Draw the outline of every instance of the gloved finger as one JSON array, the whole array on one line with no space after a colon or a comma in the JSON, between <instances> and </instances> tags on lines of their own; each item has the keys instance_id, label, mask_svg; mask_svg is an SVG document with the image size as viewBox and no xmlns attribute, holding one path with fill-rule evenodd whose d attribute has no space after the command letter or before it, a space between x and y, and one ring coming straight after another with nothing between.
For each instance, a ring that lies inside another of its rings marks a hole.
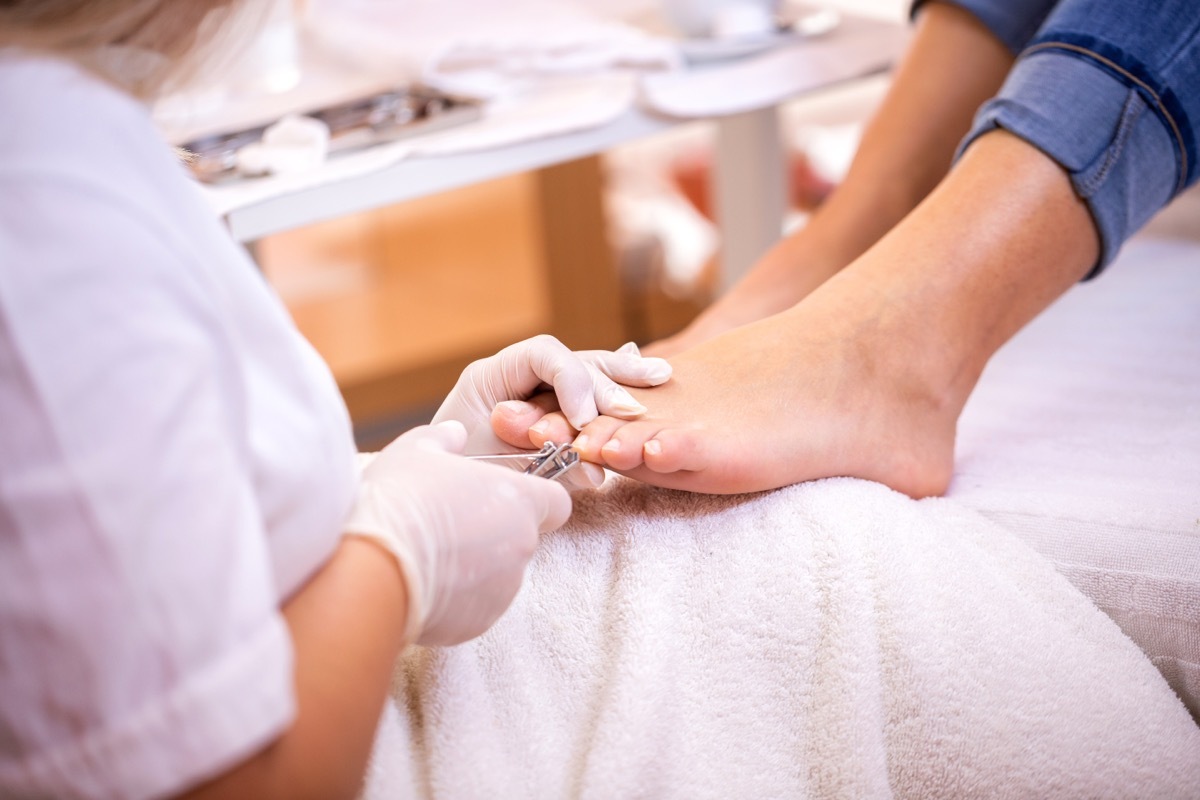
<instances>
[{"instance_id":1,"label":"gloved finger","mask_svg":"<svg viewBox=\"0 0 1200 800\"><path fill-rule=\"evenodd\" d=\"M361 475L365 469L371 465L379 455L379 452L358 452L356 462L358 470L358 474Z\"/></svg>"},{"instance_id":2,"label":"gloved finger","mask_svg":"<svg viewBox=\"0 0 1200 800\"><path fill-rule=\"evenodd\" d=\"M646 413L646 408L631 395L625 388L620 386L607 376L595 365L588 363L587 368L591 372L595 406L600 414L623 419L635 419Z\"/></svg>"},{"instance_id":3,"label":"gloved finger","mask_svg":"<svg viewBox=\"0 0 1200 800\"><path fill-rule=\"evenodd\" d=\"M461 454L465 452L468 434L464 425L455 419L431 425L419 426L404 433L380 452L386 452L398 447L413 446L427 450Z\"/></svg>"},{"instance_id":4,"label":"gloved finger","mask_svg":"<svg viewBox=\"0 0 1200 800\"><path fill-rule=\"evenodd\" d=\"M672 368L669 362L662 358L642 357L635 343L630 342L615 351L594 350L581 352L577 354L581 359L595 367L602 373L617 383L629 386L642 387L656 386L666 382L671 377Z\"/></svg>"},{"instance_id":5,"label":"gloved finger","mask_svg":"<svg viewBox=\"0 0 1200 800\"><path fill-rule=\"evenodd\" d=\"M646 409L601 370L592 366L553 337L545 335L527 340L502 351L508 383L509 399L528 397L542 382L554 388L562 412L574 427L579 428L596 418L601 413L622 418L638 417ZM639 358L627 352L621 358L635 360Z\"/></svg>"},{"instance_id":6,"label":"gloved finger","mask_svg":"<svg viewBox=\"0 0 1200 800\"><path fill-rule=\"evenodd\" d=\"M516 384L509 387L517 392L511 397L529 397L542 382L552 387L564 414L578 428L599 415L595 400L594 374L583 361L554 337L542 334L506 349L515 349L518 361L512 373Z\"/></svg>"},{"instance_id":7,"label":"gloved finger","mask_svg":"<svg viewBox=\"0 0 1200 800\"><path fill-rule=\"evenodd\" d=\"M512 478L516 480L524 501L530 504L539 533L545 533L561 527L571 515L572 503L570 495L566 488L555 481L539 477L513 473Z\"/></svg>"}]
</instances>

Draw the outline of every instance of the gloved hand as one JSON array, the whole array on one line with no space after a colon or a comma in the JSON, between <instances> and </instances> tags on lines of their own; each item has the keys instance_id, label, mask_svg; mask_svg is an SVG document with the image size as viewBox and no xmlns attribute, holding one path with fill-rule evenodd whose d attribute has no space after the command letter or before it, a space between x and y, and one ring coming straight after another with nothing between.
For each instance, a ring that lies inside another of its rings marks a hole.
<instances>
[{"instance_id":1,"label":"gloved hand","mask_svg":"<svg viewBox=\"0 0 1200 800\"><path fill-rule=\"evenodd\" d=\"M483 633L508 607L520 587L526 565L537 544L539 534L560 527L570 515L571 503L568 493L559 483L461 457L468 437L461 423L450 422L414 429L396 439L373 458L364 458L357 503L343 529L347 535L358 535L377 541L395 555L404 576L408 597L408 638L426 645L455 645Z\"/></svg>"},{"instance_id":2,"label":"gloved hand","mask_svg":"<svg viewBox=\"0 0 1200 800\"><path fill-rule=\"evenodd\" d=\"M615 351L593 351L573 352L552 336L540 335L508 347L494 356L474 362L465 371L434 417L434 423L450 420L462 421L469 433L468 454L520 452L493 435L490 423L491 415L500 403L529 400L552 387L559 408L574 427L580 429L600 414L632 420L646 411L620 384L641 387L660 385L670 378L670 363L658 358L642 358L635 344L630 343ZM572 488L596 486L603 480L603 470L595 464L581 464L563 477Z\"/></svg>"}]
</instances>

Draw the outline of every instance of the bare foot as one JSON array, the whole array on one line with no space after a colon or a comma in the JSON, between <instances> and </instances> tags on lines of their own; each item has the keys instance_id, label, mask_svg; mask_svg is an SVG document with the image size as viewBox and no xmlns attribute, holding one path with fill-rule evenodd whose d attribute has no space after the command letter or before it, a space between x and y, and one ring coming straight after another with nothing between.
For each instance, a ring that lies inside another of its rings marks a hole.
<instances>
[{"instance_id":1,"label":"bare foot","mask_svg":"<svg viewBox=\"0 0 1200 800\"><path fill-rule=\"evenodd\" d=\"M867 342L875 334L857 323L829 324L845 315L827 315L822 303L803 303L790 311L725 334L672 359L675 374L666 386L633 392L652 411L646 418L631 422L602 417L584 428L576 442L584 458L656 485L713 493L735 493L768 489L816 478L847 475L879 481L917 498L943 493L951 475L956 418L966 397L935 396L907 372L904 358L894 358L908 347L897 341L886 349ZM530 437L534 442L566 435L566 422L551 414Z\"/></svg>"},{"instance_id":2,"label":"bare foot","mask_svg":"<svg viewBox=\"0 0 1200 800\"><path fill-rule=\"evenodd\" d=\"M633 393L651 412L646 418L630 423L602 418L585 427L576 443L586 458L660 486L716 493L755 491L821 477L850 476L874 480L916 497L943 493L951 476L956 421L985 364L997 348L1088 271L1099 254L1099 240L1091 216L1060 167L1035 148L999 130L977 139L947 181L875 247L789 310L719 336L672 359L675 374L666 386ZM503 437L525 434L536 444L561 421L552 414L527 431L497 431Z\"/></svg>"}]
</instances>

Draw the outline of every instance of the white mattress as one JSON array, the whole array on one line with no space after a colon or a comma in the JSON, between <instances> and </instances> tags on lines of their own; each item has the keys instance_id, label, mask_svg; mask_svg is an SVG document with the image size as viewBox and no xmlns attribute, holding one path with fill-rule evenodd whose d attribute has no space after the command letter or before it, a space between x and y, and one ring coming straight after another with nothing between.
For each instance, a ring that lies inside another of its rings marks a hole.
<instances>
[{"instance_id":1,"label":"white mattress","mask_svg":"<svg viewBox=\"0 0 1200 800\"><path fill-rule=\"evenodd\" d=\"M1100 279L1076 287L994 357L960 421L956 473L949 494L1014 532L1046 557L1117 623L1142 648L1200 721L1200 244L1148 239L1134 241Z\"/></svg>"}]
</instances>

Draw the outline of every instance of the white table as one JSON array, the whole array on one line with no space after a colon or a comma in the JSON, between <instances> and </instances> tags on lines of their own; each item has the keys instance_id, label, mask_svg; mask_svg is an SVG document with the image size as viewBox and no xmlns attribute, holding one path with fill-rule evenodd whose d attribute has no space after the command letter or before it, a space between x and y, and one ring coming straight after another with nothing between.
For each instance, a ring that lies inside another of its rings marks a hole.
<instances>
[{"instance_id":1,"label":"white table","mask_svg":"<svg viewBox=\"0 0 1200 800\"><path fill-rule=\"evenodd\" d=\"M268 177L236 202L213 189L213 204L225 210L229 228L238 240L251 243L268 235L341 216L410 200L516 173L533 171L551 318L543 328L575 349L611 348L627 340L622 286L605 227L602 174L599 153L701 119L716 127L715 208L722 227L722 279L726 287L755 262L781 235L787 172L779 122L779 104L800 95L887 69L901 52L908 32L896 24L847 17L832 35L761 55L689 72L659 73L642 79L642 104L630 103L592 127L488 149L391 161L361 153L369 168L359 170L332 163L306 183ZM480 342L477 349L401 374L386 373L342 388L356 423L386 420L397 406L418 407L444 395L453 385L464 364L510 342ZM336 80L354 83L353 93L363 93L366 76L351 73ZM254 107L252 113L282 114L287 109ZM235 115L238 109L221 107L221 115Z\"/></svg>"},{"instance_id":2,"label":"white table","mask_svg":"<svg viewBox=\"0 0 1200 800\"><path fill-rule=\"evenodd\" d=\"M235 239L247 242L299 226L417 198L519 172L542 169L599 154L615 146L665 131L683 123L706 118L715 122L717 135L714 205L722 228L722 281L727 286L739 277L779 238L785 207L785 155L779 128L778 105L781 101L888 68L902 47L907 33L895 24L848 17L836 31L820 39L802 42L753 58L707 66L690 74L649 78L645 94L677 113L666 115L635 106L601 127L481 151L431 157L411 157L375 171L312 186L296 192L282 192L228 213L227 220ZM738 87L717 116L703 106L705 91L721 83Z\"/></svg>"}]
</instances>

